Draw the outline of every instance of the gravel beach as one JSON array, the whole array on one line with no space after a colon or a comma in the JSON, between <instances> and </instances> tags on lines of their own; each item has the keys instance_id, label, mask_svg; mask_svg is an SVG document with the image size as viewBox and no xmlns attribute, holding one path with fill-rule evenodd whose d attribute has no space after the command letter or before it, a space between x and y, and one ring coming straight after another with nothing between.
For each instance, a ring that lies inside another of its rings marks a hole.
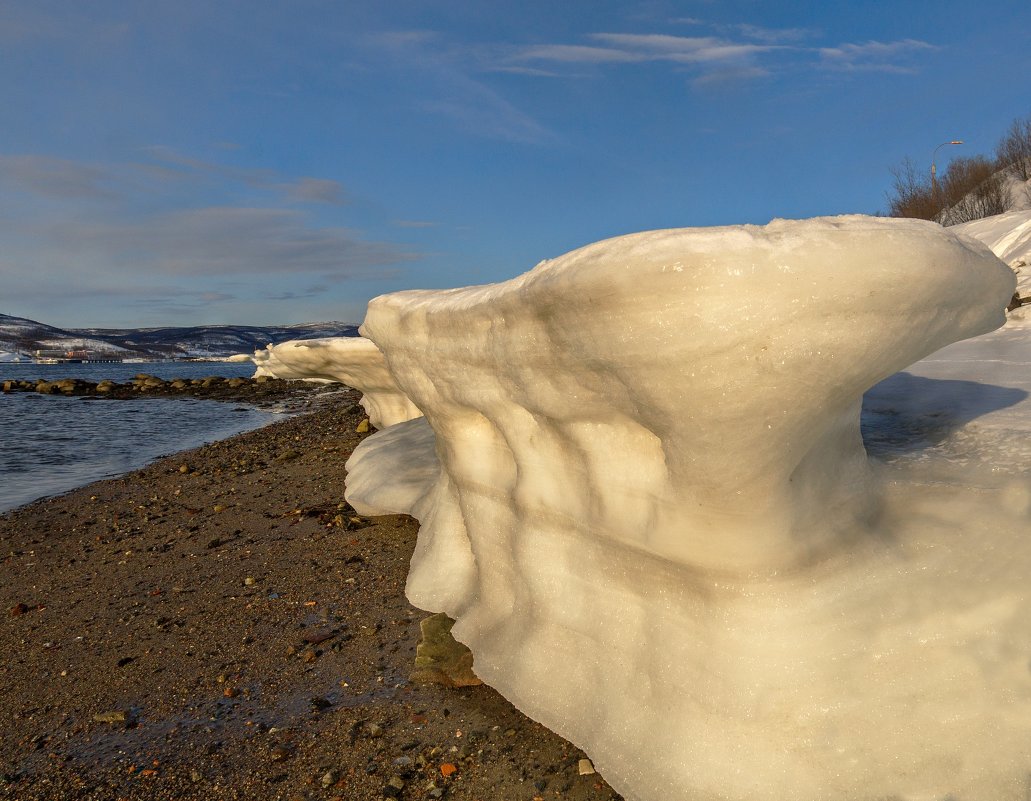
<instances>
[{"instance_id":1,"label":"gravel beach","mask_svg":"<svg viewBox=\"0 0 1031 801\"><path fill-rule=\"evenodd\" d=\"M160 460L144 469L0 515L0 799L59 801L63 799L480 799L619 799L598 774L581 775L583 752L521 714L487 686L456 688L410 682L423 613L406 602L403 590L418 524L405 516L362 518L343 503L344 462L363 435L356 432L364 417L355 391L323 395L315 410L252 432Z\"/></svg>"}]
</instances>

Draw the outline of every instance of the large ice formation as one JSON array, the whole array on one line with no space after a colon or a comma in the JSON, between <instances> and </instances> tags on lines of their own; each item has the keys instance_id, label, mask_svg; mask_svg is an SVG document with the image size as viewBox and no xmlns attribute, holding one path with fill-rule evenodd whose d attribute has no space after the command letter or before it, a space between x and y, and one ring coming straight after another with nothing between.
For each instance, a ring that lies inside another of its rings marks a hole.
<instances>
[{"instance_id":1,"label":"large ice formation","mask_svg":"<svg viewBox=\"0 0 1031 801\"><path fill-rule=\"evenodd\" d=\"M658 231L621 237L578 249L505 283L447 291L408 291L375 298L361 331L380 347L397 385L425 415L370 436L349 461L348 496L357 508L413 512L423 523L406 590L413 604L457 619L453 634L473 649L477 674L530 715L585 749L604 776L630 800L922 801L1025 801L1031 762L1031 551L1026 542L1031 523L1026 482L959 490L946 473L927 481L869 461L858 429L862 394L873 384L946 344L999 327L1015 283L1011 271L979 243L921 221L844 217L723 228Z\"/></svg>"},{"instance_id":2,"label":"large ice formation","mask_svg":"<svg viewBox=\"0 0 1031 801\"><path fill-rule=\"evenodd\" d=\"M372 426L382 428L417 417L422 414L398 388L386 365L381 353L374 343L362 337L339 337L304 340L291 340L256 351L252 359L256 365L255 377L265 375L283 379L319 379L340 382L364 392L361 403L369 415Z\"/></svg>"}]
</instances>

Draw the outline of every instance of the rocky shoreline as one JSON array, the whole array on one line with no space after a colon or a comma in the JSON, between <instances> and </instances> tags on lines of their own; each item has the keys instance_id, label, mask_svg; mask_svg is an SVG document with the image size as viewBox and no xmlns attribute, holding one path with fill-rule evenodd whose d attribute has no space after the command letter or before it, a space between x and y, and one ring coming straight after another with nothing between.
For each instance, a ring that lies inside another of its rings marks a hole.
<instances>
[{"instance_id":1,"label":"rocky shoreline","mask_svg":"<svg viewBox=\"0 0 1031 801\"><path fill-rule=\"evenodd\" d=\"M411 681L424 613L406 602L403 589L418 525L408 517L363 518L343 502L344 463L367 427L356 393L335 388L309 413L156 462L145 469L0 514L0 799L23 801L182 799L279 799L283 801L410 799L611 801L620 797L590 768L577 748L525 717L487 686L453 688Z\"/></svg>"},{"instance_id":2,"label":"rocky shoreline","mask_svg":"<svg viewBox=\"0 0 1031 801\"><path fill-rule=\"evenodd\" d=\"M92 381L79 378L68 378L56 380L36 379L11 379L0 381L0 389L4 394L18 392L115 399L127 399L143 397L190 397L261 405L299 396L337 391L340 386L335 384L279 379L267 376L227 378L215 375L202 378L179 378L167 380L141 372L125 383L110 380Z\"/></svg>"}]
</instances>

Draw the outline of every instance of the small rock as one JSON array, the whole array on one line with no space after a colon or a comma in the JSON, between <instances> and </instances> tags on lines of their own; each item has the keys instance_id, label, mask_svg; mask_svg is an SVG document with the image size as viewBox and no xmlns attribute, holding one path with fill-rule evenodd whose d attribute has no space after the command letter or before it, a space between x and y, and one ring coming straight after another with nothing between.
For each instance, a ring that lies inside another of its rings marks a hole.
<instances>
[{"instance_id":1,"label":"small rock","mask_svg":"<svg viewBox=\"0 0 1031 801\"><path fill-rule=\"evenodd\" d=\"M203 777L201 773L195 769L190 770L190 779L195 783L200 782Z\"/></svg>"},{"instance_id":2,"label":"small rock","mask_svg":"<svg viewBox=\"0 0 1031 801\"><path fill-rule=\"evenodd\" d=\"M454 639L450 631L456 622L442 612L421 620L420 625L421 637L417 647L414 665L415 669L410 677L411 681L426 683L435 683L450 687L476 686L483 683L473 672L473 656L468 647Z\"/></svg>"},{"instance_id":3,"label":"small rock","mask_svg":"<svg viewBox=\"0 0 1031 801\"><path fill-rule=\"evenodd\" d=\"M132 721L132 717L130 713L123 710L113 710L105 712L94 714L93 720L96 722L114 724L120 724L128 726Z\"/></svg>"},{"instance_id":4,"label":"small rock","mask_svg":"<svg viewBox=\"0 0 1031 801\"><path fill-rule=\"evenodd\" d=\"M339 774L334 770L328 770L321 778L321 783L324 788L328 788L335 784L339 779Z\"/></svg>"},{"instance_id":5,"label":"small rock","mask_svg":"<svg viewBox=\"0 0 1031 801\"><path fill-rule=\"evenodd\" d=\"M216 513L220 513L224 511L225 511L226 506L221 504L217 504L213 506L213 512Z\"/></svg>"},{"instance_id":6,"label":"small rock","mask_svg":"<svg viewBox=\"0 0 1031 801\"><path fill-rule=\"evenodd\" d=\"M578 762L578 773L582 776L596 774L593 764L590 759L582 758Z\"/></svg>"},{"instance_id":7,"label":"small rock","mask_svg":"<svg viewBox=\"0 0 1031 801\"><path fill-rule=\"evenodd\" d=\"M305 633L303 638L305 642L315 645L316 644L320 644L332 638L337 633L335 629L316 629Z\"/></svg>"},{"instance_id":8,"label":"small rock","mask_svg":"<svg viewBox=\"0 0 1031 801\"><path fill-rule=\"evenodd\" d=\"M292 755L293 751L288 745L277 745L270 750L270 757L271 761L276 762L284 761Z\"/></svg>"},{"instance_id":9,"label":"small rock","mask_svg":"<svg viewBox=\"0 0 1031 801\"><path fill-rule=\"evenodd\" d=\"M256 581L254 577L249 576L244 579L244 586L251 586L255 585Z\"/></svg>"},{"instance_id":10,"label":"small rock","mask_svg":"<svg viewBox=\"0 0 1031 801\"><path fill-rule=\"evenodd\" d=\"M369 736L373 738L377 738L383 736L383 730L381 726L375 723L370 723L367 727L367 731Z\"/></svg>"},{"instance_id":11,"label":"small rock","mask_svg":"<svg viewBox=\"0 0 1031 801\"><path fill-rule=\"evenodd\" d=\"M391 798L395 798L399 797L405 786L405 782L398 776L392 776L387 782L383 789L383 796Z\"/></svg>"},{"instance_id":12,"label":"small rock","mask_svg":"<svg viewBox=\"0 0 1031 801\"><path fill-rule=\"evenodd\" d=\"M179 473L184 474L189 473L190 469L187 464L184 464L179 467Z\"/></svg>"}]
</instances>

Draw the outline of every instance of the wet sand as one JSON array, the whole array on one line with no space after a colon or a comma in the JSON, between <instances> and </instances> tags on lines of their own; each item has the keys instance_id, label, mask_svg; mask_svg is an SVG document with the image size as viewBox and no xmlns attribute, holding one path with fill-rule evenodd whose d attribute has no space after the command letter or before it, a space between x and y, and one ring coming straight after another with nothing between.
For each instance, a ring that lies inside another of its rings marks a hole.
<instances>
[{"instance_id":1,"label":"wet sand","mask_svg":"<svg viewBox=\"0 0 1031 801\"><path fill-rule=\"evenodd\" d=\"M409 605L402 592L418 525L408 517L362 518L343 503L344 462L363 435L354 431L364 416L354 392L324 396L318 410L154 463L139 471L0 514L0 799L59 801L63 799L435 799L613 799L618 797L598 775L579 775L580 750L525 717L487 686L453 689L409 682L423 612Z\"/></svg>"}]
</instances>

